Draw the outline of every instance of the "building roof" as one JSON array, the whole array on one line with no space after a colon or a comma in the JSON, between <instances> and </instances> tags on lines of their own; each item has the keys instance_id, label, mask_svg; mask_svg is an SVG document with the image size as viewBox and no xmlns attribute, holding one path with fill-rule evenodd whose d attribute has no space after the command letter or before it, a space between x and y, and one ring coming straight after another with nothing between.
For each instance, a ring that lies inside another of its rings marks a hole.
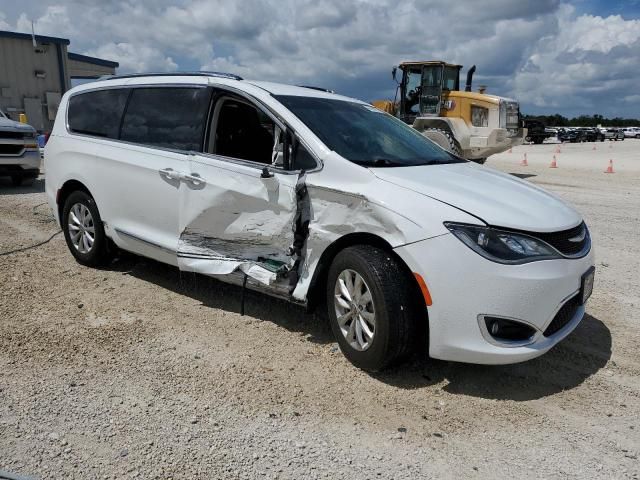
<instances>
[{"instance_id":1,"label":"building roof","mask_svg":"<svg viewBox=\"0 0 640 480\"><path fill-rule=\"evenodd\" d=\"M119 68L119 63L117 62L106 60L100 58L88 56L76 53L68 52L68 58L71 60L78 61L91 64L96 65L113 68Z\"/></svg>"},{"instance_id":2,"label":"building roof","mask_svg":"<svg viewBox=\"0 0 640 480\"><path fill-rule=\"evenodd\" d=\"M46 36L39 35L35 35L35 38L38 43L51 43L69 45L71 40L63 38ZM32 34L0 30L0 38L11 38L22 39L32 41Z\"/></svg>"}]
</instances>

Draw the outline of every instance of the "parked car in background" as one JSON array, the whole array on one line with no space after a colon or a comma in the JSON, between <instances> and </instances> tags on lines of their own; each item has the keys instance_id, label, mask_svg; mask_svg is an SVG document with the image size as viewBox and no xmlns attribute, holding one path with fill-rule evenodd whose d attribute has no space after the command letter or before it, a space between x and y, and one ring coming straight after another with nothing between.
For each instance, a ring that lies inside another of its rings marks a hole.
<instances>
[{"instance_id":1,"label":"parked car in background","mask_svg":"<svg viewBox=\"0 0 640 480\"><path fill-rule=\"evenodd\" d=\"M545 139L556 136L552 133L547 132L544 124L542 121L534 119L525 119L523 122L524 126L527 130L527 135L524 140L528 142L532 142L535 144L539 144L543 143Z\"/></svg>"},{"instance_id":2,"label":"parked car in background","mask_svg":"<svg viewBox=\"0 0 640 480\"><path fill-rule=\"evenodd\" d=\"M604 135L606 139L608 139L612 141L624 140L625 136L625 135L621 129L615 128L603 128L601 129L600 129Z\"/></svg>"},{"instance_id":3,"label":"parked car in background","mask_svg":"<svg viewBox=\"0 0 640 480\"><path fill-rule=\"evenodd\" d=\"M564 142L577 143L586 141L586 134L583 130L576 128L571 129L564 129L558 132L557 137L559 141Z\"/></svg>"},{"instance_id":4,"label":"parked car in background","mask_svg":"<svg viewBox=\"0 0 640 480\"><path fill-rule=\"evenodd\" d=\"M635 138L640 139L640 127L630 127L628 128L624 128L623 131L625 138Z\"/></svg>"},{"instance_id":5,"label":"parked car in background","mask_svg":"<svg viewBox=\"0 0 640 480\"><path fill-rule=\"evenodd\" d=\"M580 128L584 134L585 141L590 142L601 141L602 143L605 139L604 134L598 128L592 127L584 127Z\"/></svg>"},{"instance_id":6,"label":"parked car in background","mask_svg":"<svg viewBox=\"0 0 640 480\"><path fill-rule=\"evenodd\" d=\"M107 265L118 248L174 265L181 270L203 274L303 305L326 308L331 328L343 353L355 366L375 371L408 356L420 341L433 358L475 363L500 364L519 362L542 355L573 331L583 318L594 281L594 256L589 232L580 213L557 197L516 177L473 164L439 147L410 126L364 102L315 89L247 80L228 74L175 74L117 77L76 87L64 94L46 150L46 195L53 213L62 228L71 254L83 266Z\"/></svg>"},{"instance_id":7,"label":"parked car in background","mask_svg":"<svg viewBox=\"0 0 640 480\"><path fill-rule=\"evenodd\" d=\"M32 184L39 174L40 164L41 160L36 135L36 130L29 125L18 122L10 119L0 109L0 176L9 176L14 186L24 185L28 185Z\"/></svg>"}]
</instances>

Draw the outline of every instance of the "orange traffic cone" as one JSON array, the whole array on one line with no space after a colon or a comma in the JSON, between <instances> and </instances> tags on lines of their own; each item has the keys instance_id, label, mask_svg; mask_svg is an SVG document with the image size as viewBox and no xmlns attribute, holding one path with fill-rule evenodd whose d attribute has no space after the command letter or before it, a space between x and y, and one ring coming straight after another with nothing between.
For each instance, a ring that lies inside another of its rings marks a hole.
<instances>
[{"instance_id":1,"label":"orange traffic cone","mask_svg":"<svg viewBox=\"0 0 640 480\"><path fill-rule=\"evenodd\" d=\"M557 146L555 152L553 152L557 154L561 153L561 151L560 146Z\"/></svg>"},{"instance_id":2,"label":"orange traffic cone","mask_svg":"<svg viewBox=\"0 0 640 480\"><path fill-rule=\"evenodd\" d=\"M604 173L615 173L613 167L613 163L612 159L610 159L609 164L607 168Z\"/></svg>"},{"instance_id":3,"label":"orange traffic cone","mask_svg":"<svg viewBox=\"0 0 640 480\"><path fill-rule=\"evenodd\" d=\"M524 153L524 156L521 162L520 163L521 166L528 166L527 155L528 154Z\"/></svg>"},{"instance_id":4,"label":"orange traffic cone","mask_svg":"<svg viewBox=\"0 0 640 480\"><path fill-rule=\"evenodd\" d=\"M595 143L592 148L592 150L595 150L593 151L597 150Z\"/></svg>"},{"instance_id":5,"label":"orange traffic cone","mask_svg":"<svg viewBox=\"0 0 640 480\"><path fill-rule=\"evenodd\" d=\"M512 154L510 153L514 153L512 151L512 148L510 148L508 152L508 153Z\"/></svg>"},{"instance_id":6,"label":"orange traffic cone","mask_svg":"<svg viewBox=\"0 0 640 480\"><path fill-rule=\"evenodd\" d=\"M557 156L553 155L553 159L551 163L550 168L558 168L556 157Z\"/></svg>"}]
</instances>

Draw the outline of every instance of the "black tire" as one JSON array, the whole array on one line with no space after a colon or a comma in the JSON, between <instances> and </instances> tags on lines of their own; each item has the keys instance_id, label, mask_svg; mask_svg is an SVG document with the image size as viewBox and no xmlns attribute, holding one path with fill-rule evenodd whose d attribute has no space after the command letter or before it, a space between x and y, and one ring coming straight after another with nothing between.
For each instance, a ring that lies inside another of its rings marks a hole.
<instances>
[{"instance_id":1,"label":"black tire","mask_svg":"<svg viewBox=\"0 0 640 480\"><path fill-rule=\"evenodd\" d=\"M107 266L114 259L115 251L110 240L105 234L103 224L98 209L94 200L90 195L83 191L75 191L68 196L63 206L61 223L67 245L71 253L79 264L91 267ZM79 251L74 245L71 239L69 227L69 215L72 208L75 204L81 204L87 207L93 219L94 235L94 242L89 251L85 253Z\"/></svg>"},{"instance_id":2,"label":"black tire","mask_svg":"<svg viewBox=\"0 0 640 480\"><path fill-rule=\"evenodd\" d=\"M544 138L536 137L533 139L533 143L537 145L542 144L544 140Z\"/></svg>"},{"instance_id":3,"label":"black tire","mask_svg":"<svg viewBox=\"0 0 640 480\"><path fill-rule=\"evenodd\" d=\"M472 161L481 165L485 164L487 157L483 157L485 158L472 159Z\"/></svg>"},{"instance_id":4,"label":"black tire","mask_svg":"<svg viewBox=\"0 0 640 480\"><path fill-rule=\"evenodd\" d=\"M455 155L461 157L462 157L462 151L458 143L451 132L447 130L438 128L429 128L424 131L429 133L429 131L436 132L440 133L446 137L447 145L440 145L445 148Z\"/></svg>"},{"instance_id":5,"label":"black tire","mask_svg":"<svg viewBox=\"0 0 640 480\"><path fill-rule=\"evenodd\" d=\"M341 350L347 359L358 368L373 372L380 370L407 357L412 351L416 343L417 321L420 317L421 305L414 279L410 275L389 252L368 245L357 245L342 250L334 259L328 273L327 290L326 294L328 315L332 330ZM351 346L341 331L337 318L334 289L339 276L344 270L352 270L360 275L371 293L372 301L375 312L375 323L373 337L368 348L364 350L358 350Z\"/></svg>"}]
</instances>

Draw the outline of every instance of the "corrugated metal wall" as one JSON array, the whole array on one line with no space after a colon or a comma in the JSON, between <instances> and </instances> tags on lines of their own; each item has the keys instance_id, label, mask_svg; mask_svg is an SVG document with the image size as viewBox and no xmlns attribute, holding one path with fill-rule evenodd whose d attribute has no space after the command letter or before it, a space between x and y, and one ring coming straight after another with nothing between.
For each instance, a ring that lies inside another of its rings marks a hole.
<instances>
[{"instance_id":1,"label":"corrugated metal wall","mask_svg":"<svg viewBox=\"0 0 640 480\"><path fill-rule=\"evenodd\" d=\"M66 70L67 56L67 45L51 43L47 45L39 44L38 48L46 50L42 53L37 53L34 49L31 40L0 37L0 108L16 120L18 112L24 111L24 98L39 98L42 104L43 130L49 130L54 123L48 119L46 104L46 92L53 92L63 94L59 65L58 48L62 49L60 54ZM65 90L70 87L68 75L64 75ZM44 78L38 78L35 73L36 70L44 72Z\"/></svg>"},{"instance_id":2,"label":"corrugated metal wall","mask_svg":"<svg viewBox=\"0 0 640 480\"><path fill-rule=\"evenodd\" d=\"M116 70L112 67L103 66L75 60L68 58L68 75L71 77L87 77L92 76L113 75Z\"/></svg>"}]
</instances>

